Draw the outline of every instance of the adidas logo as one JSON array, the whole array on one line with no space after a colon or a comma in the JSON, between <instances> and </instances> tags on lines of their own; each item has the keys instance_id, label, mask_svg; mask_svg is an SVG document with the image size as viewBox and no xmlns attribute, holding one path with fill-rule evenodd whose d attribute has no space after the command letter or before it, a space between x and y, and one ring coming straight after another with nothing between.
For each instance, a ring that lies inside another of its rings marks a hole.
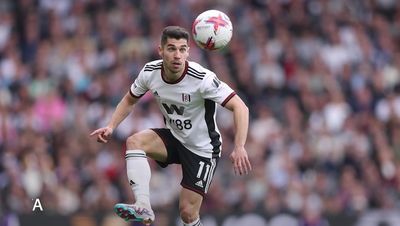
<instances>
[{"instance_id":1,"label":"adidas logo","mask_svg":"<svg viewBox=\"0 0 400 226\"><path fill-rule=\"evenodd\" d=\"M201 180L197 182L196 181L195 185L200 187L203 188L203 182Z\"/></svg>"},{"instance_id":2,"label":"adidas logo","mask_svg":"<svg viewBox=\"0 0 400 226\"><path fill-rule=\"evenodd\" d=\"M156 90L153 94L154 96L159 97L159 95L157 91Z\"/></svg>"},{"instance_id":3,"label":"adidas logo","mask_svg":"<svg viewBox=\"0 0 400 226\"><path fill-rule=\"evenodd\" d=\"M129 183L130 185L131 186L135 184L135 181L134 183L131 179Z\"/></svg>"}]
</instances>

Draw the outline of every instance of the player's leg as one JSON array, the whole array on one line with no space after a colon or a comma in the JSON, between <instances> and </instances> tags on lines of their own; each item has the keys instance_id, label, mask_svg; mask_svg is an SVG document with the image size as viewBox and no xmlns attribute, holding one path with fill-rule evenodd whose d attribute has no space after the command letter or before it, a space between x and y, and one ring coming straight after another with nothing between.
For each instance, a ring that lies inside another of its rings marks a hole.
<instances>
[{"instance_id":1,"label":"player's leg","mask_svg":"<svg viewBox=\"0 0 400 226\"><path fill-rule=\"evenodd\" d=\"M182 168L183 176L181 184L183 188L180 194L179 206L180 212L180 216L183 222L183 226L202 226L200 219L200 208L204 197L207 193L213 178L218 161L218 157L216 158L207 158L197 155L186 149L180 149L180 157Z\"/></svg>"},{"instance_id":2,"label":"player's leg","mask_svg":"<svg viewBox=\"0 0 400 226\"><path fill-rule=\"evenodd\" d=\"M200 220L200 214L199 216L200 211L201 203L202 205L203 196L198 193L188 189L182 187L182 191L180 193L179 206L180 216L183 222L184 226L202 226L202 224Z\"/></svg>"},{"instance_id":3,"label":"player's leg","mask_svg":"<svg viewBox=\"0 0 400 226\"><path fill-rule=\"evenodd\" d=\"M143 150L147 156L157 161L164 162L167 160L167 151L165 146L164 143L160 137L155 131L151 129L148 129L134 134L127 138L126 144L127 148L127 152L130 150Z\"/></svg>"},{"instance_id":4,"label":"player's leg","mask_svg":"<svg viewBox=\"0 0 400 226\"><path fill-rule=\"evenodd\" d=\"M147 156L156 160L164 162L167 158L167 152L163 142L159 136L152 130L148 129L134 134L127 139L126 144L127 148L125 157L127 162L127 173L130 184L135 195L136 203L147 206L150 206L149 195L149 186L151 174L150 167L147 160Z\"/></svg>"},{"instance_id":5,"label":"player's leg","mask_svg":"<svg viewBox=\"0 0 400 226\"><path fill-rule=\"evenodd\" d=\"M136 201L134 205L120 203L115 205L114 209L119 216L127 220L141 221L145 223L151 223L154 219L154 214L151 208L149 197L149 186L151 175L150 167L147 160L147 156L161 162L165 162L167 158L167 150L161 138L152 130L145 130L134 134L127 139L126 144L127 148L125 158L126 158L127 172L128 180L134 194Z\"/></svg>"}]
</instances>

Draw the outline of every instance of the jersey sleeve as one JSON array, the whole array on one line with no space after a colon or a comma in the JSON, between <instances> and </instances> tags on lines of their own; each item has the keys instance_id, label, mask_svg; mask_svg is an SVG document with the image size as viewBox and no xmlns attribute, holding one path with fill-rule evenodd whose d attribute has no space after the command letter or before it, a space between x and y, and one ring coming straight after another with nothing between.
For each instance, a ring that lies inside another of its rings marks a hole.
<instances>
[{"instance_id":1,"label":"jersey sleeve","mask_svg":"<svg viewBox=\"0 0 400 226\"><path fill-rule=\"evenodd\" d=\"M223 106L236 94L233 89L229 87L226 83L218 79L216 75L214 74L209 75L211 76L206 76L203 81L201 91L203 98L211 100Z\"/></svg>"},{"instance_id":2,"label":"jersey sleeve","mask_svg":"<svg viewBox=\"0 0 400 226\"><path fill-rule=\"evenodd\" d=\"M134 97L139 98L145 94L149 89L147 85L147 80L148 76L146 76L146 73L143 68L135 80L132 84L130 88L130 94Z\"/></svg>"}]
</instances>

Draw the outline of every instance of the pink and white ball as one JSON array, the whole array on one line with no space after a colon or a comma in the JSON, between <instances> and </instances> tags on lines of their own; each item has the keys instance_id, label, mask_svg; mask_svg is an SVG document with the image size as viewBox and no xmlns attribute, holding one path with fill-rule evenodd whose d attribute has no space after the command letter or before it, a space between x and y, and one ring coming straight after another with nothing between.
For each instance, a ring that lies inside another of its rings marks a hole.
<instances>
[{"instance_id":1,"label":"pink and white ball","mask_svg":"<svg viewBox=\"0 0 400 226\"><path fill-rule=\"evenodd\" d=\"M198 15L194 21L192 27L192 35L194 40L199 47L203 49L210 50L219 50L227 46L232 38L233 28L230 18L224 13L218 10L207 10Z\"/></svg>"}]
</instances>

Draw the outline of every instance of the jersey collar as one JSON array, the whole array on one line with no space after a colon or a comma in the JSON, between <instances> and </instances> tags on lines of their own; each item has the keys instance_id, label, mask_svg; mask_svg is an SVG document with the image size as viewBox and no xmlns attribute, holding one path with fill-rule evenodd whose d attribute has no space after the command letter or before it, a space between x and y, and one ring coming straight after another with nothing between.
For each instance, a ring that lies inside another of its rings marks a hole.
<instances>
[{"instance_id":1,"label":"jersey collar","mask_svg":"<svg viewBox=\"0 0 400 226\"><path fill-rule=\"evenodd\" d=\"M185 76L187 72L188 68L188 63L186 60L185 65L185 67L183 73L181 75L176 81L172 82L167 81L165 78L164 69L162 64L161 68L161 74L162 80L166 83L171 84L175 84L180 82Z\"/></svg>"}]
</instances>

